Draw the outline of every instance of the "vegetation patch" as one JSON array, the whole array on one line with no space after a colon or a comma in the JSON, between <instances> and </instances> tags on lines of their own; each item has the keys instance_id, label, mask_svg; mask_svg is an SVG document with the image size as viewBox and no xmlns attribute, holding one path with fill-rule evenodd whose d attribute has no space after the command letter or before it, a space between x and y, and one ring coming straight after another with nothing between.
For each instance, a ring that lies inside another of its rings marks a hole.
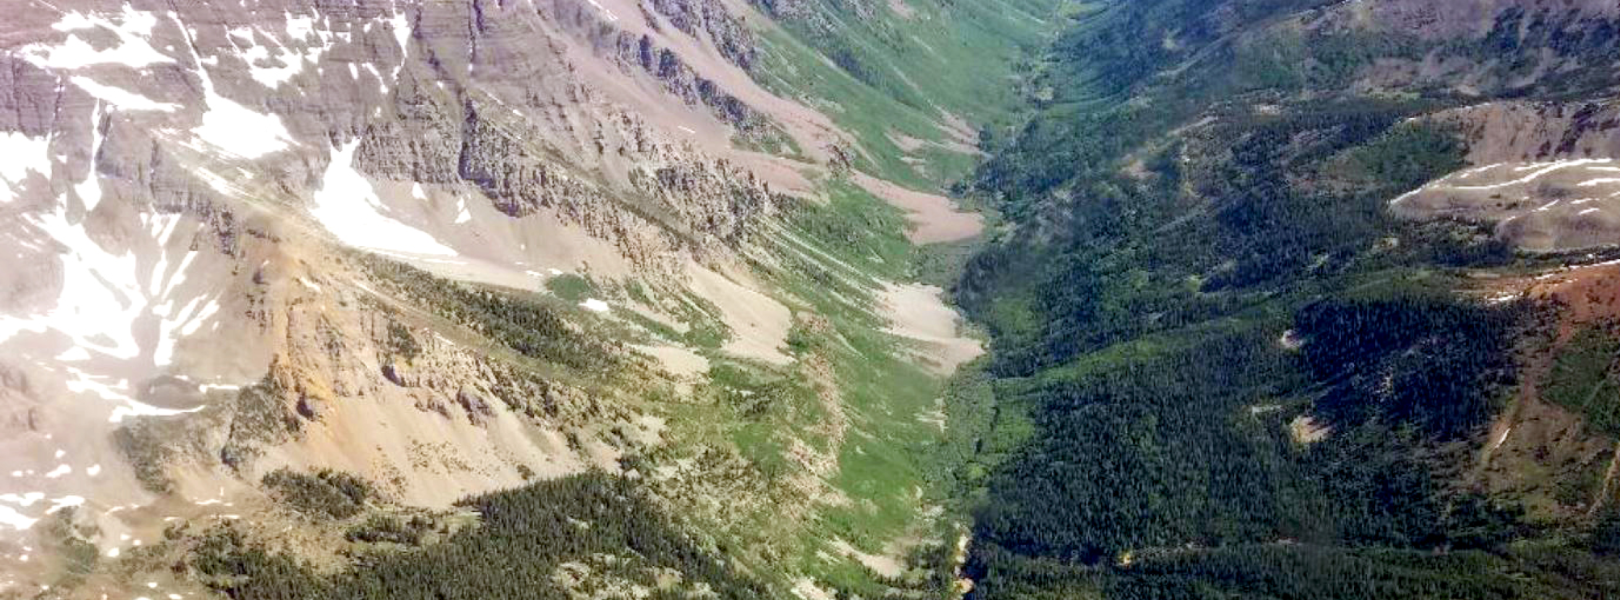
<instances>
[{"instance_id":1,"label":"vegetation patch","mask_svg":"<svg viewBox=\"0 0 1620 600\"><path fill-rule=\"evenodd\" d=\"M704 541L685 534L630 481L602 474L587 474L538 483L530 486L466 499L459 505L482 516L480 526L458 530L442 542L417 549L370 553L339 573L320 574L293 558L259 545L231 526L214 529L196 546L185 565L214 590L238 599L419 599L531 598L568 600L605 582L623 582L623 593L667 597L707 596L724 600L756 599L772 595L768 589L719 559Z\"/></svg>"},{"instance_id":2,"label":"vegetation patch","mask_svg":"<svg viewBox=\"0 0 1620 600\"><path fill-rule=\"evenodd\" d=\"M1614 378L1614 371L1620 352L1620 341L1608 328L1595 326L1580 330L1558 352L1546 381L1540 389L1543 397L1584 416L1589 426L1610 436L1620 436L1620 401L1616 400L1618 391Z\"/></svg>"},{"instance_id":3,"label":"vegetation patch","mask_svg":"<svg viewBox=\"0 0 1620 600\"><path fill-rule=\"evenodd\" d=\"M374 488L368 481L352 474L324 469L311 473L299 473L283 468L265 475L261 482L279 500L307 515L339 519L345 519L355 516L365 509L367 501L376 495Z\"/></svg>"},{"instance_id":4,"label":"vegetation patch","mask_svg":"<svg viewBox=\"0 0 1620 600\"><path fill-rule=\"evenodd\" d=\"M436 314L476 331L524 356L558 366L576 375L605 380L626 372L625 351L616 341L600 339L569 324L561 307L530 296L499 290L479 288L442 279L410 266L366 255L359 258L369 270L394 291L432 308ZM576 286L564 284L564 290L575 291Z\"/></svg>"}]
</instances>

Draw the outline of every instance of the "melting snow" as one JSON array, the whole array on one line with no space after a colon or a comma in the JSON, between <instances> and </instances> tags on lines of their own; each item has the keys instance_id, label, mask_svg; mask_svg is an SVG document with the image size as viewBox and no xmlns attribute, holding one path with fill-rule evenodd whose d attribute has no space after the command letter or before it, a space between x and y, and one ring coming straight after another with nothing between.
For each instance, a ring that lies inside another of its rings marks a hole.
<instances>
[{"instance_id":1,"label":"melting snow","mask_svg":"<svg viewBox=\"0 0 1620 600\"><path fill-rule=\"evenodd\" d=\"M99 102L92 113L90 127L92 134L91 152L92 160L89 170L84 180L73 186L83 205L86 212L92 211L100 203L101 193L98 172L94 158L100 150L102 136L100 129L101 118L103 114L102 106Z\"/></svg>"},{"instance_id":2,"label":"melting snow","mask_svg":"<svg viewBox=\"0 0 1620 600\"><path fill-rule=\"evenodd\" d=\"M154 64L173 62L171 58L157 51L148 40L157 18L153 14L137 11L125 4L116 22L102 15L88 15L77 12L66 13L52 28L58 31L70 32L68 37L59 45L39 43L25 46L19 50L24 59L43 68L75 69L98 64L122 64L136 69ZM111 30L119 40L116 46L98 50L72 32L99 28Z\"/></svg>"},{"instance_id":3,"label":"melting snow","mask_svg":"<svg viewBox=\"0 0 1620 600\"><path fill-rule=\"evenodd\" d=\"M247 158L255 158L287 148L292 138L279 116L256 112L217 93L207 68L200 68L197 72L202 82L206 106L201 125L191 130L200 140L228 153ZM188 32L188 43L194 42Z\"/></svg>"},{"instance_id":4,"label":"melting snow","mask_svg":"<svg viewBox=\"0 0 1620 600\"><path fill-rule=\"evenodd\" d=\"M289 14L286 17L286 31L290 39L303 41L308 39L315 31L314 25L315 21L313 17L305 15L293 16Z\"/></svg>"},{"instance_id":5,"label":"melting snow","mask_svg":"<svg viewBox=\"0 0 1620 600\"><path fill-rule=\"evenodd\" d=\"M160 336L154 352L154 365L163 366L171 364L175 346L180 337L192 335L211 317L219 310L220 306L217 300L209 300L207 304L197 307L202 297L195 297L178 313L169 313L175 316L164 316L161 331L166 334ZM165 303L159 310L164 314L171 303Z\"/></svg>"},{"instance_id":6,"label":"melting snow","mask_svg":"<svg viewBox=\"0 0 1620 600\"><path fill-rule=\"evenodd\" d=\"M12 316L0 317L0 321L21 321L22 328L42 332L48 329L55 329L73 338L77 345L122 359L135 358L140 352L130 330L131 323L140 315L140 307L132 301L139 298L140 287L135 280L135 257L133 253L110 254L88 237L83 228L67 222L61 211L36 217L33 223L67 249L63 256L63 283L57 306L48 313L32 319L22 319Z\"/></svg>"},{"instance_id":7,"label":"melting snow","mask_svg":"<svg viewBox=\"0 0 1620 600\"><path fill-rule=\"evenodd\" d=\"M129 417L152 416L161 417L174 416L198 412L206 406L199 406L188 409L165 409L144 404L125 398L125 406L115 407L109 419L109 423L119 423Z\"/></svg>"},{"instance_id":8,"label":"melting snow","mask_svg":"<svg viewBox=\"0 0 1620 600\"><path fill-rule=\"evenodd\" d=\"M142 215L142 221L151 237L147 243L157 246L159 259L144 278L137 254L125 248L111 253L89 237L81 224L69 224L60 207L57 212L33 216L28 220L66 250L61 254L63 281L55 306L43 313L28 315L0 315L0 339L24 331L43 333L51 330L69 338L71 346L57 355L57 369L66 376L64 384L71 393L92 394L121 405L112 409L109 420L115 423L130 415L172 415L201 409L178 410L153 407L137 402L128 394L128 379L92 373L73 365L98 356L125 361L142 357L144 347L150 347L156 364L165 364L171 357L176 338L193 333L219 308L217 301L196 297L176 311L177 290L195 253L187 252L179 264L171 268L164 254L181 218L177 215L165 216ZM134 335L139 325L155 317L159 320L156 339L144 343ZM48 476L54 478L72 471L65 464Z\"/></svg>"},{"instance_id":9,"label":"melting snow","mask_svg":"<svg viewBox=\"0 0 1620 600\"><path fill-rule=\"evenodd\" d=\"M591 311L600 313L610 311L610 306L605 302L595 298L589 298L580 304L581 307Z\"/></svg>"},{"instance_id":10,"label":"melting snow","mask_svg":"<svg viewBox=\"0 0 1620 600\"><path fill-rule=\"evenodd\" d=\"M1529 174L1518 179L1486 185L1461 185L1447 186L1447 189L1458 191L1486 191L1528 184L1550 173L1576 167L1603 168L1594 165L1612 162L1612 159L1573 159L1550 162L1539 162L1513 167L1512 171L1516 173L1529 172ZM1389 203L1397 204L1419 193L1454 179L1472 176L1499 165L1490 165L1486 167L1471 169L1450 175L1395 198Z\"/></svg>"},{"instance_id":11,"label":"melting snow","mask_svg":"<svg viewBox=\"0 0 1620 600\"><path fill-rule=\"evenodd\" d=\"M102 84L84 76L75 75L69 79L78 87L92 96L108 103L128 110L172 112L180 107L176 104L156 102L142 95L118 87Z\"/></svg>"},{"instance_id":12,"label":"melting snow","mask_svg":"<svg viewBox=\"0 0 1620 600\"><path fill-rule=\"evenodd\" d=\"M458 198L458 213L454 222L457 224L462 224L472 220L472 216L466 203L465 198Z\"/></svg>"},{"instance_id":13,"label":"melting snow","mask_svg":"<svg viewBox=\"0 0 1620 600\"><path fill-rule=\"evenodd\" d=\"M39 520L30 518L7 506L0 506L0 525L8 526L15 530L21 531L29 529Z\"/></svg>"},{"instance_id":14,"label":"melting snow","mask_svg":"<svg viewBox=\"0 0 1620 600\"><path fill-rule=\"evenodd\" d=\"M10 493L0 494L0 502L4 502L18 505L24 507L28 507L45 498L43 492L28 492L23 494Z\"/></svg>"},{"instance_id":15,"label":"melting snow","mask_svg":"<svg viewBox=\"0 0 1620 600\"><path fill-rule=\"evenodd\" d=\"M35 139L20 133L8 132L0 135L0 155L6 159L0 161L0 201L10 201L9 190L26 178L30 171L49 176L51 168L48 139Z\"/></svg>"},{"instance_id":16,"label":"melting snow","mask_svg":"<svg viewBox=\"0 0 1620 600\"><path fill-rule=\"evenodd\" d=\"M17 531L22 531L31 528L39 519L30 517L11 507L0 505L0 525L8 526ZM0 502L5 502L26 508L46 498L42 492L29 492L21 495L13 493L0 494ZM46 515L53 514L65 508L82 506L86 500L82 496L68 495L50 500L51 506L44 511Z\"/></svg>"},{"instance_id":17,"label":"melting snow","mask_svg":"<svg viewBox=\"0 0 1620 600\"><path fill-rule=\"evenodd\" d=\"M65 464L60 464L51 471L45 474L45 478L55 479L72 473L72 466Z\"/></svg>"},{"instance_id":18,"label":"melting snow","mask_svg":"<svg viewBox=\"0 0 1620 600\"><path fill-rule=\"evenodd\" d=\"M82 506L86 500L83 496L68 495L58 498L52 499L52 506L45 511L47 515L55 513L65 508Z\"/></svg>"},{"instance_id":19,"label":"melting snow","mask_svg":"<svg viewBox=\"0 0 1620 600\"><path fill-rule=\"evenodd\" d=\"M242 43L232 42L238 46L246 45L246 50L240 50L236 53L248 64L250 77L268 88L275 89L303 71L307 62L318 63L326 48L322 46L316 46L303 51L284 46L277 48L273 55L269 48L255 43L251 30L245 28L242 32L232 31L248 40ZM259 66L263 63L273 61L280 61L283 66Z\"/></svg>"},{"instance_id":20,"label":"melting snow","mask_svg":"<svg viewBox=\"0 0 1620 600\"><path fill-rule=\"evenodd\" d=\"M383 78L374 64L367 62L364 66L378 81L379 94L386 95L388 92L388 87L387 83Z\"/></svg>"},{"instance_id":21,"label":"melting snow","mask_svg":"<svg viewBox=\"0 0 1620 600\"><path fill-rule=\"evenodd\" d=\"M409 22L407 16L402 13L396 13L390 19L390 24L400 50L403 56L406 52L409 37L411 33Z\"/></svg>"},{"instance_id":22,"label":"melting snow","mask_svg":"<svg viewBox=\"0 0 1620 600\"><path fill-rule=\"evenodd\" d=\"M203 123L192 131L201 139L226 152L248 158L257 158L270 153L286 149L291 137L279 116L259 113L215 93L206 75L204 79L207 109L203 116Z\"/></svg>"},{"instance_id":23,"label":"melting snow","mask_svg":"<svg viewBox=\"0 0 1620 600\"><path fill-rule=\"evenodd\" d=\"M340 241L350 246L385 252L403 253L409 256L458 256L457 252L441 243L428 233L386 216L387 209L376 195L371 183L351 165L358 142L352 142L333 151L331 160L324 174L321 189L314 194L313 216Z\"/></svg>"}]
</instances>

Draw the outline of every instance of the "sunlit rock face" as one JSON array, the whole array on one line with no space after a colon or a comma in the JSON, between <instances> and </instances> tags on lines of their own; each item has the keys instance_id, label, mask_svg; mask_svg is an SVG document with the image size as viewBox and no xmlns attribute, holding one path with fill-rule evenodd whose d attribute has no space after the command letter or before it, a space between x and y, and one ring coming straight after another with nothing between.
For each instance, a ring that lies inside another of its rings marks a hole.
<instances>
[{"instance_id":1,"label":"sunlit rock face","mask_svg":"<svg viewBox=\"0 0 1620 600\"><path fill-rule=\"evenodd\" d=\"M498 3L365 2L349 5L251 0L225 3L92 2L10 3L0 30L0 322L0 572L3 586L30 582L24 547L36 547L41 524L61 516L94 529L97 551L112 557L154 537L174 516L235 515L261 473L279 466L336 467L394 483L400 500L440 506L468 493L520 484L528 478L614 465L615 448L566 444L562 435L589 422L607 427L639 418L562 384L521 380L445 337L416 329L411 361L393 359L399 331L389 316L411 301L372 284L356 261L369 253L455 280L535 291L561 275L661 278L680 290L694 273L705 281L694 293L735 288L737 258L779 210L782 192L806 186L798 171L733 146L732 140L767 134L792 138L813 160L839 135L822 115L763 91L747 74L756 56L751 32L721 3L544 0ZM769 336L786 336L787 311L761 295L772 321L734 319ZM611 319L615 299L580 298L577 310ZM636 369L663 369L648 356L617 349ZM774 358L780 339L749 342Z\"/></svg>"}]
</instances>

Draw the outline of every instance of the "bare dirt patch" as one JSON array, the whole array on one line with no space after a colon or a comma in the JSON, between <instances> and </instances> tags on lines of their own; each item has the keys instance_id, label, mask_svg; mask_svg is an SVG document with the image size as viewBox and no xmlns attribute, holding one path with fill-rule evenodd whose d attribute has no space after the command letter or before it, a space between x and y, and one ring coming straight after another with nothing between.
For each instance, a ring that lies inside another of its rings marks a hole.
<instances>
[{"instance_id":1,"label":"bare dirt patch","mask_svg":"<svg viewBox=\"0 0 1620 600\"><path fill-rule=\"evenodd\" d=\"M693 263L686 270L692 291L720 308L723 322L731 329L733 336L723 347L729 353L778 365L788 364L793 360L781 351L792 324L792 314L787 307L766 295L739 283L717 272Z\"/></svg>"},{"instance_id":2,"label":"bare dirt patch","mask_svg":"<svg viewBox=\"0 0 1620 600\"><path fill-rule=\"evenodd\" d=\"M1525 250L1536 252L1560 251L1604 246L1620 241L1620 161L1609 159L1576 159L1543 162L1501 163L1461 170L1399 197L1389 204L1396 215L1424 219L1457 219L1494 225L1497 236Z\"/></svg>"},{"instance_id":3,"label":"bare dirt patch","mask_svg":"<svg viewBox=\"0 0 1620 600\"><path fill-rule=\"evenodd\" d=\"M958 241L972 238L980 234L984 226L980 214L958 210L950 199L941 195L915 191L865 174L857 173L853 177L854 182L870 193L905 211L913 227L907 236L912 242L922 244Z\"/></svg>"},{"instance_id":4,"label":"bare dirt patch","mask_svg":"<svg viewBox=\"0 0 1620 600\"><path fill-rule=\"evenodd\" d=\"M834 550L840 554L854 559L878 575L890 578L898 578L904 574L905 566L900 560L892 556L865 553L842 539L835 539L831 544Z\"/></svg>"},{"instance_id":5,"label":"bare dirt patch","mask_svg":"<svg viewBox=\"0 0 1620 600\"><path fill-rule=\"evenodd\" d=\"M1331 427L1318 424L1310 416L1300 416L1289 422L1289 431L1292 438L1297 444L1307 445L1324 440L1331 432Z\"/></svg>"},{"instance_id":6,"label":"bare dirt patch","mask_svg":"<svg viewBox=\"0 0 1620 600\"><path fill-rule=\"evenodd\" d=\"M959 326L959 314L944 302L941 288L914 284L901 285L889 284L881 296L883 313L891 322L889 332L917 343L910 354L932 371L942 375L951 374L958 366L983 354L982 343L964 335Z\"/></svg>"}]
</instances>

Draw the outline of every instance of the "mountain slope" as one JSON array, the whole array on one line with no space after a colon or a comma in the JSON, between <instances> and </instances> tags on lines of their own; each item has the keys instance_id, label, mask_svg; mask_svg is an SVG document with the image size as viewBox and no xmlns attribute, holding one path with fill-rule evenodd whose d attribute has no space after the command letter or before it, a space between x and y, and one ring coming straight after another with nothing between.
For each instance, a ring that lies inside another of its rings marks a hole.
<instances>
[{"instance_id":1,"label":"mountain slope","mask_svg":"<svg viewBox=\"0 0 1620 600\"><path fill-rule=\"evenodd\" d=\"M16 0L0 30L0 209L8 268L0 280L0 411L8 434L0 444L0 595L272 597L403 593L372 584L397 568L440 583L411 593L493 594L479 582L541 587L570 597L687 592L805 597L939 587L950 565L909 559L954 541L954 517L939 513L936 398L949 372L981 352L935 289L915 281L933 242L963 242L982 226L939 192L978 160L971 126L1010 115L1011 93L990 102L962 93L918 101L959 81L903 82L912 67L941 72L957 57L974 54L975 75L1016 83L1017 47L1039 45L1053 2L1007 2L1021 17L984 21L947 3L919 0L878 5L800 2L798 15L860 13L872 31L816 34L783 7L705 0L383 3L51 3ZM831 58L828 44L863 44L866 62L902 47L918 56L866 69ZM444 568L496 546L485 573ZM570 545L550 545L560 528L592 532ZM544 555L517 577L500 565ZM963 40L1004 51L976 53Z\"/></svg>"},{"instance_id":2,"label":"mountain slope","mask_svg":"<svg viewBox=\"0 0 1620 600\"><path fill-rule=\"evenodd\" d=\"M1609 3L1479 2L1143 2L1094 4L1066 25L1034 86L1038 106L1027 122L1011 130L976 179L976 189L1011 221L971 264L955 295L992 332L992 408L983 400L958 405L951 418L982 422L963 487L976 518L968 573L981 597L1600 597L1613 594L1611 406L1606 267L1591 267L1618 239L1603 226L1610 199L1603 172L1610 162L1617 13Z\"/></svg>"}]
</instances>

